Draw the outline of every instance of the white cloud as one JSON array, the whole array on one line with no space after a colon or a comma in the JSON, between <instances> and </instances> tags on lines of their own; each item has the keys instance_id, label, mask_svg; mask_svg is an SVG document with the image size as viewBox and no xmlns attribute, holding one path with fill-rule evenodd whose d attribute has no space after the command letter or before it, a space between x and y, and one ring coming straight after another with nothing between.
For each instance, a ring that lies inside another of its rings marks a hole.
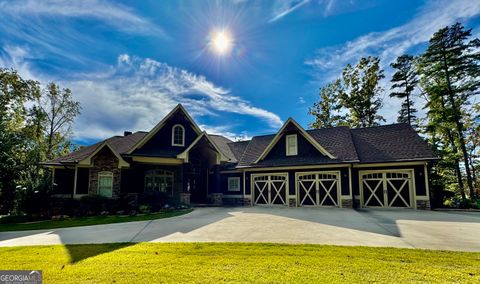
<instances>
[{"instance_id":1,"label":"white cloud","mask_svg":"<svg viewBox=\"0 0 480 284\"><path fill-rule=\"evenodd\" d=\"M179 103L183 104L192 116L198 118L204 116L219 117L217 125L205 124L201 128L212 134L221 134L233 140L250 138L246 132L236 133L228 123L220 117L224 114L231 113L254 117L266 123L269 128L276 129L282 125L282 120L276 114L254 106L249 102L233 94L228 90L215 85L204 77L192 73L149 58L141 58L124 54L118 56L116 65L110 67L104 70L88 73L71 74L62 78L52 77L36 73L25 58L30 52L22 47L11 46L3 48L9 52L4 54L0 53L0 65L16 69L23 77L37 80L43 83L54 81L62 87L71 89L76 100L81 101L82 111L74 126L74 137L79 140L92 139L103 139L110 136L121 134L125 130L135 131L142 130L149 130L155 125L172 109Z\"/></svg>"},{"instance_id":2,"label":"white cloud","mask_svg":"<svg viewBox=\"0 0 480 284\"><path fill-rule=\"evenodd\" d=\"M310 0L279 0L274 2L275 4L273 8L273 17L268 21L270 22L274 22L280 19L296 10L301 7L310 2Z\"/></svg>"},{"instance_id":3,"label":"white cloud","mask_svg":"<svg viewBox=\"0 0 480 284\"><path fill-rule=\"evenodd\" d=\"M357 62L360 57L370 55L379 56L386 71L386 78L383 83L387 92L389 88L388 81L391 75L391 70L388 65L394 61L397 57L407 52L412 48L427 42L435 31L443 27L454 23L455 21L467 19L480 14L480 1L462 0L453 1L445 0L440 1L430 1L425 4L411 21L405 24L385 31L377 32L372 32L341 45L328 47L317 50L315 57L304 62L313 67L317 83L323 84L340 76L342 68L348 63L353 64ZM400 106L400 101L393 99L384 98L385 105L381 113L391 122L396 119L397 113Z\"/></svg>"},{"instance_id":4,"label":"white cloud","mask_svg":"<svg viewBox=\"0 0 480 284\"><path fill-rule=\"evenodd\" d=\"M76 97L81 103L83 110L75 126L75 135L80 138L98 139L127 130L148 130L161 120L176 104L182 103L193 116L197 117L207 115L221 117L221 112L252 116L264 121L272 128L278 127L283 123L276 114L257 107L237 96L232 95L230 91L215 85L204 77L148 58L144 59L124 54L118 57L118 65L110 67L110 71L85 74L74 79L65 81L62 85L71 88ZM210 125L208 129L215 130L214 133L222 133L231 138L242 136L232 132L224 121L220 119L221 126Z\"/></svg>"},{"instance_id":5,"label":"white cloud","mask_svg":"<svg viewBox=\"0 0 480 284\"><path fill-rule=\"evenodd\" d=\"M6 16L7 15L15 17L47 17L56 18L60 17L77 18L92 18L110 25L125 32L151 34L155 33L165 35L164 31L152 24L148 20L136 15L132 9L126 6L113 2L102 0L86 0L78 1L56 0L44 0L40 1L28 0L21 0L17 1L0 1L0 15Z\"/></svg>"}]
</instances>

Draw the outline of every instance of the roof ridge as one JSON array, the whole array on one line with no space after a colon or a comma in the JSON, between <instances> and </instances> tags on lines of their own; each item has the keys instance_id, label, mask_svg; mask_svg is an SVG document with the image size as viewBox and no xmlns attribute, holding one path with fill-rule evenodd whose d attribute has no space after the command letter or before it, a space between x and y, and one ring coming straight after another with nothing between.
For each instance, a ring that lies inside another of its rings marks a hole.
<instances>
[{"instance_id":1,"label":"roof ridge","mask_svg":"<svg viewBox=\"0 0 480 284\"><path fill-rule=\"evenodd\" d=\"M383 127L387 127L397 125L404 125L408 126L408 124L406 123L389 123L391 124L376 125L374 126L364 127L350 128L351 130L366 129L379 128Z\"/></svg>"}]
</instances>

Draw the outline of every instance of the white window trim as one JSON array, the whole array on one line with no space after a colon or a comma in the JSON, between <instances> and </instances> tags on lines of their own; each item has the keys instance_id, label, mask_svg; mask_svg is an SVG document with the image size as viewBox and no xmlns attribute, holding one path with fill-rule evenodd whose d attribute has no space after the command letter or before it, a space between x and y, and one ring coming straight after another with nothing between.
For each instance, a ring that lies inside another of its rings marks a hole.
<instances>
[{"instance_id":1,"label":"white window trim","mask_svg":"<svg viewBox=\"0 0 480 284\"><path fill-rule=\"evenodd\" d=\"M294 156L298 155L298 141L297 134L289 134L291 135L286 135L285 138L286 152L286 156ZM294 137L295 139L295 151L292 153L289 152L289 146L288 141L290 137Z\"/></svg>"},{"instance_id":2,"label":"white window trim","mask_svg":"<svg viewBox=\"0 0 480 284\"><path fill-rule=\"evenodd\" d=\"M110 196L105 196L108 197L112 197L113 195L113 173L108 171L103 171L98 173L97 190L97 194L100 195L100 179L102 176L105 177L111 177L112 179L112 183L110 191L111 192Z\"/></svg>"},{"instance_id":3,"label":"white window trim","mask_svg":"<svg viewBox=\"0 0 480 284\"><path fill-rule=\"evenodd\" d=\"M184 126L180 124L177 124L172 127L172 129L171 142L172 146L182 146L182 148L185 144L185 130ZM183 143L179 144L174 143L174 139L175 131L176 127L180 127L181 128L183 133L182 138L182 142Z\"/></svg>"},{"instance_id":4,"label":"white window trim","mask_svg":"<svg viewBox=\"0 0 480 284\"><path fill-rule=\"evenodd\" d=\"M228 177L227 184L227 189L228 191L232 191L236 192L241 190L240 181L240 177ZM238 188L233 189L231 188L230 187L230 181L232 180L237 180L238 182Z\"/></svg>"}]
</instances>

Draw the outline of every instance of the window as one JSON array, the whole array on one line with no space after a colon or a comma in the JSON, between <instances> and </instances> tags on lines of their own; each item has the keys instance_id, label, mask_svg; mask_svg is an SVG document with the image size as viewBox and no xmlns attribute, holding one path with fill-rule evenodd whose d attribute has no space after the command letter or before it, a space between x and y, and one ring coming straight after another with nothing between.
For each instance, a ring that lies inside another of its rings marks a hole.
<instances>
[{"instance_id":1,"label":"window","mask_svg":"<svg viewBox=\"0 0 480 284\"><path fill-rule=\"evenodd\" d=\"M229 177L228 180L228 191L240 191L240 177Z\"/></svg>"},{"instance_id":2,"label":"window","mask_svg":"<svg viewBox=\"0 0 480 284\"><path fill-rule=\"evenodd\" d=\"M289 156L297 155L298 154L297 143L297 136L296 134L286 135L286 155Z\"/></svg>"},{"instance_id":3,"label":"window","mask_svg":"<svg viewBox=\"0 0 480 284\"><path fill-rule=\"evenodd\" d=\"M113 180L113 176L112 172L100 172L98 175L98 194L102 196L108 197L112 197Z\"/></svg>"},{"instance_id":4,"label":"window","mask_svg":"<svg viewBox=\"0 0 480 284\"><path fill-rule=\"evenodd\" d=\"M175 125L174 125L172 129L172 146L184 146L184 138L185 131L183 126L179 124Z\"/></svg>"},{"instance_id":5,"label":"window","mask_svg":"<svg viewBox=\"0 0 480 284\"><path fill-rule=\"evenodd\" d=\"M158 169L155 169L146 171L145 176L145 191L150 192L163 192L169 194L167 195L172 195L173 193L174 173L170 171Z\"/></svg>"}]
</instances>

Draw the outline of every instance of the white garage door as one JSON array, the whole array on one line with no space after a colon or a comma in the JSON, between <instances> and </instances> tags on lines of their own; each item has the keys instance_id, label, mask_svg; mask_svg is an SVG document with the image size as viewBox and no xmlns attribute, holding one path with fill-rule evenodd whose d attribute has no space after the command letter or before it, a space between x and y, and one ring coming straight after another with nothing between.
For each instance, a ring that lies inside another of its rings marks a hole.
<instances>
[{"instance_id":1,"label":"white garage door","mask_svg":"<svg viewBox=\"0 0 480 284\"><path fill-rule=\"evenodd\" d=\"M270 205L274 204L279 205L286 205L287 203L288 185L287 181L288 174L260 174L256 175L252 175L252 189L253 194L254 204L265 204Z\"/></svg>"},{"instance_id":2,"label":"white garage door","mask_svg":"<svg viewBox=\"0 0 480 284\"><path fill-rule=\"evenodd\" d=\"M381 171L377 172L360 172L360 182L362 205L364 207L405 207L407 208L412 207L412 194L413 188L412 175L411 171Z\"/></svg>"},{"instance_id":3,"label":"white garage door","mask_svg":"<svg viewBox=\"0 0 480 284\"><path fill-rule=\"evenodd\" d=\"M340 190L339 173L335 172L312 172L308 173L296 173L297 195L298 205L334 206L339 206L339 195Z\"/></svg>"}]
</instances>

